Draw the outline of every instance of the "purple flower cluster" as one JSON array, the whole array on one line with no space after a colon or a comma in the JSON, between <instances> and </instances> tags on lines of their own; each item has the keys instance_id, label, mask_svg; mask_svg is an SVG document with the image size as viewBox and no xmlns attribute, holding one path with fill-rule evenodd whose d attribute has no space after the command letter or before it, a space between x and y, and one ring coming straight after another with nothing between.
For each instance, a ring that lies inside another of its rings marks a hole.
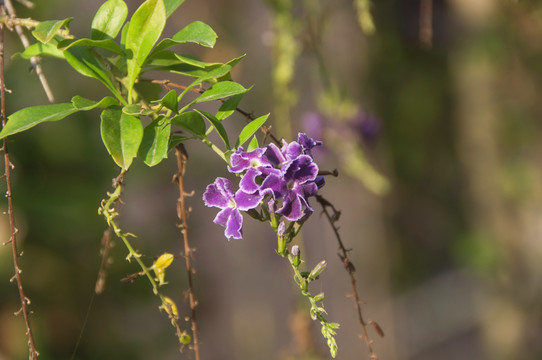
<instances>
[{"instance_id":1,"label":"purple flower cluster","mask_svg":"<svg viewBox=\"0 0 542 360\"><path fill-rule=\"evenodd\" d=\"M305 134L299 133L297 141L289 143L283 140L283 146L280 148L273 144L247 152L241 147L235 150L230 159L229 173L242 174L238 191L234 193L231 182L223 178L217 178L214 183L209 185L203 195L203 199L206 206L217 207L221 209L213 222L225 227L225 235L228 239L233 238L238 239L242 238L242 227L243 219L240 211L245 211L256 208L264 198L268 198L269 212L278 214L291 221L297 221L313 211L308 201L309 197L316 195L317 191L325 184L323 177L318 175L319 169L312 156L312 149L323 144L310 138Z\"/></svg>"}]
</instances>

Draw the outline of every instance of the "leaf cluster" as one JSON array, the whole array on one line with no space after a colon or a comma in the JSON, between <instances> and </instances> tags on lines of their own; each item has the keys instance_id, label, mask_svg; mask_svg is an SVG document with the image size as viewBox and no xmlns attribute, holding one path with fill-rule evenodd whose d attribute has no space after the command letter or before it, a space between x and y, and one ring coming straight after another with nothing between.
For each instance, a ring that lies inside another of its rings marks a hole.
<instances>
[{"instance_id":1,"label":"leaf cluster","mask_svg":"<svg viewBox=\"0 0 542 360\"><path fill-rule=\"evenodd\" d=\"M122 0L106 0L93 17L89 38L76 38L68 32L71 19L43 21L36 26L32 33L38 42L34 43L18 56L27 59L35 56L52 57L64 60L78 73L101 83L111 93L98 101L88 100L76 94L68 103L33 106L22 109L9 116L7 124L0 133L0 139L29 129L41 123L61 120L77 112L101 108L100 131L104 145L115 162L123 171L127 170L137 156L150 167L160 163L171 149L180 143L189 139L198 139L210 147L227 161L231 152L248 141L266 120L268 114L250 122L232 143L223 125L224 120L232 115L246 92L251 90L232 80L230 71L244 56L238 57L224 63L203 61L192 55L171 50L176 46L191 43L211 48L215 45L217 35L209 25L199 21L192 22L169 38L161 38L167 19L184 0L145 0L128 20L128 5ZM169 90L161 99L154 89L157 86L143 76L150 71L159 71L167 75L180 74L189 80L179 93L175 90ZM198 104L217 100L223 101L217 112L213 114L196 108ZM207 136L215 130L224 144L218 147ZM198 92L198 97L189 101L185 96L189 91ZM252 145L257 146L254 139Z\"/></svg>"}]
</instances>

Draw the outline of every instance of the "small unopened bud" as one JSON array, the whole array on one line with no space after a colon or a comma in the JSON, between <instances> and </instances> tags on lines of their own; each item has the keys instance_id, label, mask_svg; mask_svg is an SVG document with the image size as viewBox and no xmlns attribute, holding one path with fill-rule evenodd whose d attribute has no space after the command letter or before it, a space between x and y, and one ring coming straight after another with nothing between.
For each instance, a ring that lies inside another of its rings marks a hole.
<instances>
[{"instance_id":1,"label":"small unopened bud","mask_svg":"<svg viewBox=\"0 0 542 360\"><path fill-rule=\"evenodd\" d=\"M178 318L178 310L176 305L172 299L168 297L164 297L164 304L160 305L160 309L164 309L169 315L170 317L174 318Z\"/></svg>"},{"instance_id":2,"label":"small unopened bud","mask_svg":"<svg viewBox=\"0 0 542 360\"><path fill-rule=\"evenodd\" d=\"M291 249L291 253L292 257L291 259L292 265L296 268L298 268L301 262L300 257L300 250L298 245L294 245Z\"/></svg>"},{"instance_id":3,"label":"small unopened bud","mask_svg":"<svg viewBox=\"0 0 542 360\"><path fill-rule=\"evenodd\" d=\"M327 265L327 261L323 260L315 266L308 276L309 280L313 280L317 278L325 269Z\"/></svg>"},{"instance_id":4,"label":"small unopened bud","mask_svg":"<svg viewBox=\"0 0 542 360\"><path fill-rule=\"evenodd\" d=\"M179 341L184 345L187 345L191 343L191 336L187 333L183 331L180 335L179 337Z\"/></svg>"},{"instance_id":5,"label":"small unopened bud","mask_svg":"<svg viewBox=\"0 0 542 360\"><path fill-rule=\"evenodd\" d=\"M324 293L322 293L324 292L320 293L314 296L314 300L317 302L322 302L324 299Z\"/></svg>"},{"instance_id":6,"label":"small unopened bud","mask_svg":"<svg viewBox=\"0 0 542 360\"><path fill-rule=\"evenodd\" d=\"M280 237L284 237L286 229L286 227L285 223L281 221L278 226L277 229L277 235Z\"/></svg>"}]
</instances>

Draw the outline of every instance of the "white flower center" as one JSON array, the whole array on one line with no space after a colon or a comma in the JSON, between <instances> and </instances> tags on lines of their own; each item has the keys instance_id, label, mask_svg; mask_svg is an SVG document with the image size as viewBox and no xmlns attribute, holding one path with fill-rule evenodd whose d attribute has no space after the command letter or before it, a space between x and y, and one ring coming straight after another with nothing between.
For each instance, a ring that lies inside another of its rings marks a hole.
<instances>
[{"instance_id":1,"label":"white flower center","mask_svg":"<svg viewBox=\"0 0 542 360\"><path fill-rule=\"evenodd\" d=\"M236 204L236 203L234 199L230 199L228 202L228 207L233 208L231 209L235 209L237 205Z\"/></svg>"}]
</instances>

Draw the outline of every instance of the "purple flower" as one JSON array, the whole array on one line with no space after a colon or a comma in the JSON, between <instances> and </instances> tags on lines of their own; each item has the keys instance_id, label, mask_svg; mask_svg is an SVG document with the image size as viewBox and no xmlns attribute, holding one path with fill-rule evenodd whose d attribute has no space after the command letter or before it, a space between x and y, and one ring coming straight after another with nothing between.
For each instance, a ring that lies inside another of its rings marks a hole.
<instances>
[{"instance_id":1,"label":"purple flower","mask_svg":"<svg viewBox=\"0 0 542 360\"><path fill-rule=\"evenodd\" d=\"M264 148L257 148L250 152L245 152L242 147L238 147L235 151L231 156L230 160L231 166L228 166L228 170L233 173L239 173L250 168L259 169L263 167L272 167L272 165L264 154L267 150Z\"/></svg>"},{"instance_id":2,"label":"purple flower","mask_svg":"<svg viewBox=\"0 0 542 360\"><path fill-rule=\"evenodd\" d=\"M300 219L308 213L313 211L308 202L307 198L316 195L319 187L315 180L317 179L318 167L311 157L307 155L301 155L296 159L288 162L283 165L280 174L270 174L263 182L260 189L260 194L265 195L270 194L276 199L283 199L282 207L276 211L290 221L296 221ZM318 179L320 184L321 179Z\"/></svg>"},{"instance_id":3,"label":"purple flower","mask_svg":"<svg viewBox=\"0 0 542 360\"><path fill-rule=\"evenodd\" d=\"M228 240L231 238L238 239L242 239L242 230L243 218L240 211L246 211L257 207L263 197L257 193L252 194L247 193L240 189L234 194L231 182L224 178L218 177L213 184L208 185L203 195L203 199L206 206L211 207L217 207L221 209L213 221L214 223L225 227L225 235Z\"/></svg>"}]
</instances>

